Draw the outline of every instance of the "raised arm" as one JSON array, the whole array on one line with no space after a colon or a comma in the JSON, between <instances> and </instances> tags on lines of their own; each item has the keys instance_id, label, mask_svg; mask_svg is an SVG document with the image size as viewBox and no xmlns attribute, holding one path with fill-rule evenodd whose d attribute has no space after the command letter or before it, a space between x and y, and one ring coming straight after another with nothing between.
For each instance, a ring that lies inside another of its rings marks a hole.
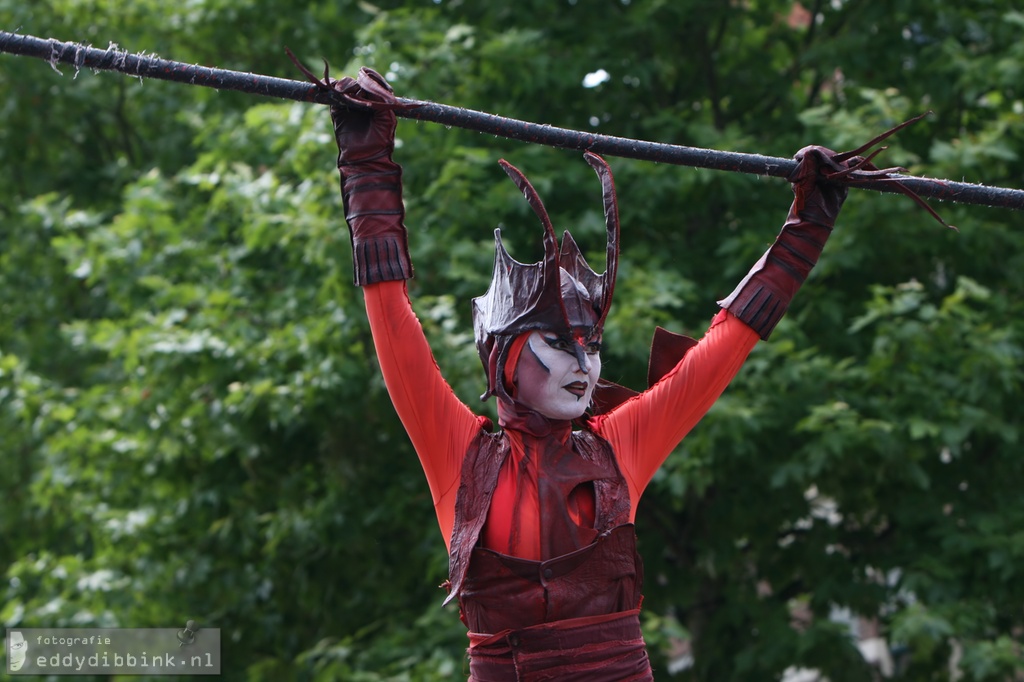
<instances>
[{"instance_id":1,"label":"raised arm","mask_svg":"<svg viewBox=\"0 0 1024 682\"><path fill-rule=\"evenodd\" d=\"M861 159L839 159L836 153L822 147L807 147L796 153L797 166L790 178L795 196L787 218L777 238L733 292L718 304L723 308L703 338L691 348L673 370L648 390L592 422L599 433L611 442L630 486L634 512L638 499L656 471L679 442L707 412L739 370L758 338L766 340L788 307L794 295L819 258L847 194L846 186L829 182L828 175L840 173Z\"/></svg>"},{"instance_id":2,"label":"raised arm","mask_svg":"<svg viewBox=\"0 0 1024 682\"><path fill-rule=\"evenodd\" d=\"M344 206L352 243L355 284L362 286L376 352L390 397L420 459L428 481L441 530L447 542L450 537L462 458L481 424L471 411L458 399L442 377L407 296L406 282L412 275L402 197L402 169L392 158L397 120L393 110L400 106L387 82L376 72L363 68L357 79L325 80L319 84L334 89L352 104L352 108L332 106L331 113L339 151L338 162Z\"/></svg>"},{"instance_id":3,"label":"raised arm","mask_svg":"<svg viewBox=\"0 0 1024 682\"><path fill-rule=\"evenodd\" d=\"M592 421L592 428L611 443L620 467L629 485L633 514L644 490L656 471L675 447L709 410L739 370L758 339L757 333L730 313L722 310L715 318L705 334L664 377L646 391Z\"/></svg>"},{"instance_id":4,"label":"raised arm","mask_svg":"<svg viewBox=\"0 0 1024 682\"><path fill-rule=\"evenodd\" d=\"M364 286L364 298L376 352L390 397L416 451L427 478L441 531L446 543L450 540L454 516L454 508L463 459L471 441L481 429L481 420L453 392L439 371L419 322L410 305L404 281L386 281Z\"/></svg>"}]
</instances>

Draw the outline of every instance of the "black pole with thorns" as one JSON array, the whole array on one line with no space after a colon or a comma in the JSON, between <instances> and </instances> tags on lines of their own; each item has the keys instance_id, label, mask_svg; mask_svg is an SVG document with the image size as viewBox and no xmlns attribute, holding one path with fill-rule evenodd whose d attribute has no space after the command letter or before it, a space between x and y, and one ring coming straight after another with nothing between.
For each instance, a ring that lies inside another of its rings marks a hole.
<instances>
[{"instance_id":1,"label":"black pole with thorns","mask_svg":"<svg viewBox=\"0 0 1024 682\"><path fill-rule=\"evenodd\" d=\"M594 153L678 165L775 177L787 177L797 165L793 159L682 146L603 135L522 121L473 110L425 101L398 98L404 106L394 113L400 117L458 127L525 142ZM58 63L86 69L116 71L142 79L156 79L310 103L347 105L329 89L305 82L177 62L142 53L132 54L113 45L105 50L81 44L0 31L0 52L38 58L49 62L55 70ZM851 183L852 187L969 204L1024 210L1024 190L996 187L889 173ZM932 210L927 210L942 222Z\"/></svg>"}]
</instances>

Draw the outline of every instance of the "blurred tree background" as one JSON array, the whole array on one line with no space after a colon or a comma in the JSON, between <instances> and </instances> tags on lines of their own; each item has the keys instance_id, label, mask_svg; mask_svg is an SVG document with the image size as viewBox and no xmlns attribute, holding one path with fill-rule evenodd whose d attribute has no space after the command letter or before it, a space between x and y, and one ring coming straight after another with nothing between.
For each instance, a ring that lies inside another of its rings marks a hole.
<instances>
[{"instance_id":1,"label":"blurred tree background","mask_svg":"<svg viewBox=\"0 0 1024 682\"><path fill-rule=\"evenodd\" d=\"M425 482L382 386L351 267L327 112L324 108L84 70L0 54L0 619L6 627L173 627L189 618L222 630L225 680L444 680L464 677L465 634L454 609L440 609L447 564ZM769 343L760 344L732 387L660 471L641 505L637 528L647 567L646 632L659 680L769 680L795 668L817 669L834 682L873 679L841 614L873 618L894 653L898 680L1012 680L1024 676L1024 454L1020 453L1024 277L1022 214L974 206L935 205L960 233L945 229L903 197L854 190L824 257ZM1011 187L1024 185L1024 14L1012 0L854 2L850 0L607 0L431 1L135 0L0 0L1 28L212 66L301 79L283 51L287 45L315 70L325 57L339 76L366 64L386 74L399 94L570 128L677 144L786 156L808 143L849 149L925 109L935 113L897 136L879 163L905 165L911 173ZM482 412L483 375L471 343L468 301L490 281L493 227L502 226L512 254L524 261L538 258L540 227L495 161L504 156L524 170L546 200L557 229L569 228L599 266L604 248L599 185L579 154L403 120L398 132L416 277L410 290L441 367L463 401ZM639 387L654 325L699 336L728 292L773 238L792 197L785 181L611 158L623 221L623 256L604 360L606 377Z\"/></svg>"}]
</instances>

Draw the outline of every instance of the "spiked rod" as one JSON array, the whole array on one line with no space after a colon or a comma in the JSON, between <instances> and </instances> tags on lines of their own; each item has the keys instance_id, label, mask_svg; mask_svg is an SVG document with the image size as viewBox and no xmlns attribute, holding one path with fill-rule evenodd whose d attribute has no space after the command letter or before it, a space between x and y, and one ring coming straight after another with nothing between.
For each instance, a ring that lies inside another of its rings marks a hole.
<instances>
[{"instance_id":1,"label":"spiked rod","mask_svg":"<svg viewBox=\"0 0 1024 682\"><path fill-rule=\"evenodd\" d=\"M606 155L702 168L785 178L796 166L795 160L747 153L721 151L631 139L561 128L517 120L496 115L432 102L399 98L400 102L413 106L394 112L400 117L458 127L525 142ZM77 69L110 70L136 77L165 80L223 90L233 90L283 99L322 104L338 103L331 93L318 89L312 83L177 62L142 53L131 54L113 45L103 50L81 44L0 31L0 52L38 58L49 62L54 71L58 63L69 64ZM922 197L977 205L1024 210L1024 190L996 187L898 174L899 183ZM884 192L902 192L888 181L864 181L852 186Z\"/></svg>"}]
</instances>

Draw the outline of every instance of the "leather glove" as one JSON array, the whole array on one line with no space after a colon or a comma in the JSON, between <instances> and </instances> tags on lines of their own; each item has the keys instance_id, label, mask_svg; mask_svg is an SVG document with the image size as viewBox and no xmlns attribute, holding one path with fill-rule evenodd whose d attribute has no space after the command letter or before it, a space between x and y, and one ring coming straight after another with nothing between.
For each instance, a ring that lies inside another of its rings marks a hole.
<instances>
[{"instance_id":1,"label":"leather glove","mask_svg":"<svg viewBox=\"0 0 1024 682\"><path fill-rule=\"evenodd\" d=\"M353 107L330 106L336 141L339 147L338 164L346 220L349 226L353 250L355 284L361 286L377 282L412 278L413 274L404 219L405 212L402 197L402 167L392 160L397 119L393 109L401 108L388 82L376 72L364 66L356 79L347 77L334 81L324 77L327 84Z\"/></svg>"},{"instance_id":2,"label":"leather glove","mask_svg":"<svg viewBox=\"0 0 1024 682\"><path fill-rule=\"evenodd\" d=\"M793 297L817 261L834 225L848 192L846 185L826 182L830 175L845 175L865 160L860 157L851 157L820 146L807 146L794 156L798 164L789 177L795 196L786 221L775 241L730 295L717 303L754 329L765 341L787 309Z\"/></svg>"},{"instance_id":3,"label":"leather glove","mask_svg":"<svg viewBox=\"0 0 1024 682\"><path fill-rule=\"evenodd\" d=\"M848 185L867 182L882 183L909 197L941 224L955 230L955 226L949 224L916 193L900 181L905 169L898 167L881 169L870 163L885 147L866 153L873 147L895 133L925 117L928 111L894 126L856 149L839 154L819 145L802 148L794 157L798 163L788 178L793 185L795 197L785 224L775 242L728 297L718 304L738 317L766 339L785 312L793 296L817 261L846 197Z\"/></svg>"}]
</instances>

